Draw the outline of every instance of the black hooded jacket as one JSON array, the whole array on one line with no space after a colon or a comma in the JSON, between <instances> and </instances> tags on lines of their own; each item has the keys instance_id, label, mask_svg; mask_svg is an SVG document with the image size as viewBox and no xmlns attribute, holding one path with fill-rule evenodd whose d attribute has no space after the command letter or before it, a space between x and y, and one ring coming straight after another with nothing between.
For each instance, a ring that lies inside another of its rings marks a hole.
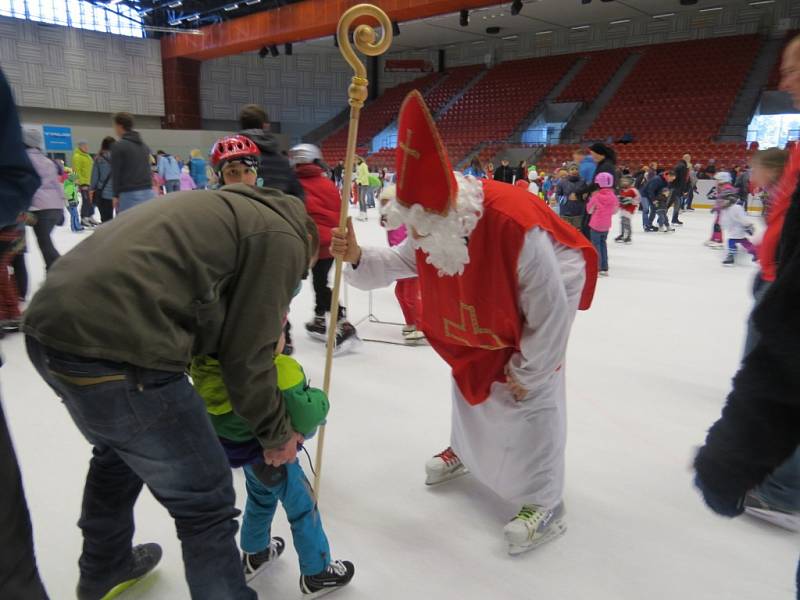
<instances>
[{"instance_id":1,"label":"black hooded jacket","mask_svg":"<svg viewBox=\"0 0 800 600\"><path fill-rule=\"evenodd\" d=\"M273 134L262 129L248 129L238 132L254 142L259 148L261 152L260 165L258 171L261 186L276 189L305 201L305 196L303 188L296 176L287 158L280 153L278 141Z\"/></svg>"},{"instance_id":2,"label":"black hooded jacket","mask_svg":"<svg viewBox=\"0 0 800 600\"><path fill-rule=\"evenodd\" d=\"M150 151L137 131L128 131L123 134L120 140L112 145L111 156L111 167L112 171L111 182L114 194L118 196L120 193L148 189L152 188L152 174L150 164Z\"/></svg>"},{"instance_id":3,"label":"black hooded jacket","mask_svg":"<svg viewBox=\"0 0 800 600\"><path fill-rule=\"evenodd\" d=\"M696 457L695 464L698 479L703 488L729 504L733 504L788 458L800 444L800 302L800 185L797 185L787 214L778 251L778 275L752 315L760 338L759 342L745 358L733 382L733 389L728 398L721 417L710 429L705 444Z\"/></svg>"}]
</instances>

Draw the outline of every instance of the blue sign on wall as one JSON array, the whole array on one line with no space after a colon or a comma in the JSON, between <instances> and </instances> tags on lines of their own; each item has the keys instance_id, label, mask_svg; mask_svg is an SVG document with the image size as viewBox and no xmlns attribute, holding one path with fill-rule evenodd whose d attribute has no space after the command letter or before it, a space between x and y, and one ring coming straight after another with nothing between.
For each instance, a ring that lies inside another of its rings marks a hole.
<instances>
[{"instance_id":1,"label":"blue sign on wall","mask_svg":"<svg viewBox=\"0 0 800 600\"><path fill-rule=\"evenodd\" d=\"M73 149L72 134L71 127L44 125L42 126L45 149L47 151L67 151Z\"/></svg>"}]
</instances>

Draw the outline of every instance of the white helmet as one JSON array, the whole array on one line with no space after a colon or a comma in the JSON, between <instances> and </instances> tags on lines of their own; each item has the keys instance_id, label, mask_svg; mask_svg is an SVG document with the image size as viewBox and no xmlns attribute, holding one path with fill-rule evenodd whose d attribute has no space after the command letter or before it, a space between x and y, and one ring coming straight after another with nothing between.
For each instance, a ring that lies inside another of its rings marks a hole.
<instances>
[{"instance_id":1,"label":"white helmet","mask_svg":"<svg viewBox=\"0 0 800 600\"><path fill-rule=\"evenodd\" d=\"M727 171L720 171L715 174L714 179L719 183L728 183L728 184L732 183L732 179L731 174Z\"/></svg>"},{"instance_id":2,"label":"white helmet","mask_svg":"<svg viewBox=\"0 0 800 600\"><path fill-rule=\"evenodd\" d=\"M294 165L314 163L318 161L322 161L322 154L320 148L312 144L304 143L292 147L289 154Z\"/></svg>"}]
</instances>

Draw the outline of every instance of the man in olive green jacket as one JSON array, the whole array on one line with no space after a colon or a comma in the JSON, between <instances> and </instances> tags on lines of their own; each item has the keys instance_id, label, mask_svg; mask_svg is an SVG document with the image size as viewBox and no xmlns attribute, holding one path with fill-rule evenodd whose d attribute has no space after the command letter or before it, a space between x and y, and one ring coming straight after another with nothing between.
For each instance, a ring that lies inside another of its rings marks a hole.
<instances>
[{"instance_id":1,"label":"man in olive green jacket","mask_svg":"<svg viewBox=\"0 0 800 600\"><path fill-rule=\"evenodd\" d=\"M84 537L78 599L99 598L122 579L153 568L161 554L156 543L132 548L133 507L144 481L173 517L182 543L187 581L194 599L256 599L256 594L246 586L235 540L237 512L230 471L203 404L184 373L193 355L217 354L233 409L247 422L264 449L265 461L276 466L294 459L301 436L293 431L279 392L273 354L291 297L315 254L315 232L300 201L275 190L234 183L217 191L196 191L171 194L142 205L103 226L56 263L26 313L24 327L30 358L46 382L57 392L82 434L94 445L80 524Z\"/></svg>"}]
</instances>

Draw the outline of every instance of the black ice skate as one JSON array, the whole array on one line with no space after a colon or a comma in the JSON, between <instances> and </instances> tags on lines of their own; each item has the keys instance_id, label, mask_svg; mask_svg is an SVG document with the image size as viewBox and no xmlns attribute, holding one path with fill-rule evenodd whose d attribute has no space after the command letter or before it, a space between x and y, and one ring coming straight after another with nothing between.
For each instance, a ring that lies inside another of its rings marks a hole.
<instances>
[{"instance_id":1,"label":"black ice skate","mask_svg":"<svg viewBox=\"0 0 800 600\"><path fill-rule=\"evenodd\" d=\"M724 261L722 262L723 266L734 266L735 264L735 256L733 253L729 253Z\"/></svg>"},{"instance_id":2,"label":"black ice skate","mask_svg":"<svg viewBox=\"0 0 800 600\"><path fill-rule=\"evenodd\" d=\"M300 586L302 593L305 598L317 598L332 592L348 584L354 576L354 565L348 561L332 561L326 569L316 575L300 577Z\"/></svg>"},{"instance_id":3,"label":"black ice skate","mask_svg":"<svg viewBox=\"0 0 800 600\"><path fill-rule=\"evenodd\" d=\"M340 354L345 353L353 349L360 341L357 335L357 332L354 326L347 320L338 321L335 343L334 354Z\"/></svg>"},{"instance_id":4,"label":"black ice skate","mask_svg":"<svg viewBox=\"0 0 800 600\"><path fill-rule=\"evenodd\" d=\"M246 581L250 581L262 572L279 558L285 549L285 543L283 539L279 537L274 537L266 549L257 553L244 553L243 558L243 567Z\"/></svg>"},{"instance_id":5,"label":"black ice skate","mask_svg":"<svg viewBox=\"0 0 800 600\"><path fill-rule=\"evenodd\" d=\"M614 239L614 241L617 243L624 243L624 238L621 234Z\"/></svg>"},{"instance_id":6,"label":"black ice skate","mask_svg":"<svg viewBox=\"0 0 800 600\"><path fill-rule=\"evenodd\" d=\"M327 331L326 320L324 316L315 316L312 320L305 324L305 327L310 337L323 341L327 341Z\"/></svg>"},{"instance_id":7,"label":"black ice skate","mask_svg":"<svg viewBox=\"0 0 800 600\"><path fill-rule=\"evenodd\" d=\"M158 544L151 543L135 546L132 550L131 561L124 571L110 576L103 582L89 582L81 578L78 584L76 592L78 600L110 600L118 596L138 582L155 568L162 556L162 549Z\"/></svg>"}]
</instances>

